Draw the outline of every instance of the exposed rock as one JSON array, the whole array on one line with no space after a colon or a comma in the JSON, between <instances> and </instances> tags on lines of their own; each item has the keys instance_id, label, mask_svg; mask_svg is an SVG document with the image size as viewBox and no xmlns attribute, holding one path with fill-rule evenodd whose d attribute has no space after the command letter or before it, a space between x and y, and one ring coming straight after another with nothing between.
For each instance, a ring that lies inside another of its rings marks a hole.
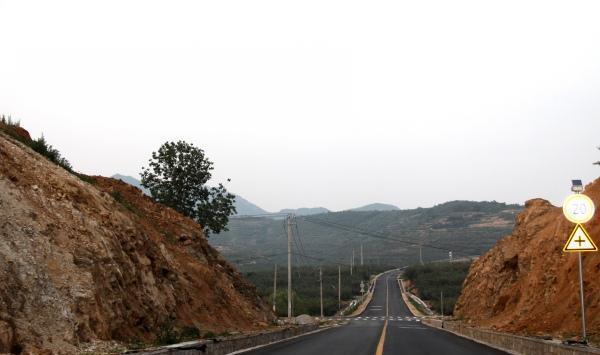
<instances>
[{"instance_id":1,"label":"exposed rock","mask_svg":"<svg viewBox=\"0 0 600 355\"><path fill-rule=\"evenodd\" d=\"M518 215L513 233L498 242L494 248L474 262L465 281L462 293L456 305L455 315L475 325L510 332L533 335L549 335L557 337L571 337L581 333L577 253L564 253L562 249L574 227L572 223L565 219L560 208L552 206L549 202L541 199L527 201L525 210ZM600 336L600 253L585 253L583 258L588 332L592 337ZM600 179L587 186L585 194L592 198L596 205L600 205ZM600 226L597 212L595 218L584 226L598 244L600 240Z\"/></svg>"},{"instance_id":2,"label":"exposed rock","mask_svg":"<svg viewBox=\"0 0 600 355\"><path fill-rule=\"evenodd\" d=\"M243 330L264 327L272 315L259 298L253 286L249 285L207 242L200 225L171 209L155 203L139 190L122 182L95 176L93 185L81 180L19 143L0 134L0 352L72 353L80 343L101 340L154 340L162 325L170 322L179 327L195 327L203 331Z\"/></svg>"}]
</instances>

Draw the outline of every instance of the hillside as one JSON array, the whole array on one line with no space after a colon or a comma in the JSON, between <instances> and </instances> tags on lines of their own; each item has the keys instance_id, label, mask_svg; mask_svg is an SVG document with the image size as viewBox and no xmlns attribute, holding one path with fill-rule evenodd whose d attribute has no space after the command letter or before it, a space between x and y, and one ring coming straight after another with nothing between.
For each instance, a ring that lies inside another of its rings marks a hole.
<instances>
[{"instance_id":1,"label":"hillside","mask_svg":"<svg viewBox=\"0 0 600 355\"><path fill-rule=\"evenodd\" d=\"M199 225L173 210L157 204L137 189L117 180L100 177L78 177L0 132L0 315L0 353L10 352L39 353L46 351L75 354L79 345L96 340L140 341L153 342L164 328L173 326L177 329L195 329L195 332L254 329L266 326L271 316L254 289L208 244Z\"/></svg>"},{"instance_id":2,"label":"hillside","mask_svg":"<svg viewBox=\"0 0 600 355\"><path fill-rule=\"evenodd\" d=\"M238 195L235 195L235 200L234 204L236 209L236 215L255 215L268 214L269 212L263 209L249 201Z\"/></svg>"},{"instance_id":3,"label":"hillside","mask_svg":"<svg viewBox=\"0 0 600 355\"><path fill-rule=\"evenodd\" d=\"M141 185L141 181L133 177L119 174L114 174L114 175L110 177L117 180L120 180L126 183L138 188L145 194L149 196L151 195L150 191Z\"/></svg>"},{"instance_id":4,"label":"hillside","mask_svg":"<svg viewBox=\"0 0 600 355\"><path fill-rule=\"evenodd\" d=\"M561 208L553 206L547 201L540 199L527 201L525 210L518 216L515 227L511 234L498 242L490 251L473 263L456 306L455 314L473 324L509 332L560 337L571 337L580 334L580 314L577 253L565 253L561 250L574 226L564 218ZM585 253L583 258L588 332L596 342L600 342L600 283L600 253ZM586 187L585 194L592 198L597 207L600 203L600 178ZM600 220L596 217L584 226L598 244L600 240Z\"/></svg>"},{"instance_id":5,"label":"hillside","mask_svg":"<svg viewBox=\"0 0 600 355\"><path fill-rule=\"evenodd\" d=\"M403 265L416 263L419 259L419 249L417 244L424 243L423 256L424 261L448 258L448 250L453 250L455 258L482 254L494 245L498 239L510 232L514 223L514 218L521 206L492 202L455 201L428 208L392 211L354 211L334 212L296 218L301 243L307 255L315 259L298 257L298 261L305 264L333 263L338 262L349 263L354 248L358 263L360 244L363 244L365 262L374 264ZM229 260L236 263L243 271L272 267L273 263L284 263L286 259L287 239L284 232L282 220L275 220L268 218L233 218L229 224L230 230L210 239L210 243L221 252ZM355 228L380 233L385 237L364 235L357 232ZM331 224L349 226L352 228L333 228ZM294 246L295 251L301 246Z\"/></svg>"},{"instance_id":6,"label":"hillside","mask_svg":"<svg viewBox=\"0 0 600 355\"><path fill-rule=\"evenodd\" d=\"M380 203L373 203L367 205L352 209L350 210L355 211L388 211L399 210L399 208L393 205Z\"/></svg>"}]
</instances>

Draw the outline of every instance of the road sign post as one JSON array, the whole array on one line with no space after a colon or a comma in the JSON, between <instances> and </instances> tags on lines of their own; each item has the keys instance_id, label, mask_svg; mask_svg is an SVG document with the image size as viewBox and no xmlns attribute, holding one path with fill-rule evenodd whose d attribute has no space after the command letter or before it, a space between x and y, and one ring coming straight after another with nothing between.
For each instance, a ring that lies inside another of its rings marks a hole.
<instances>
[{"instance_id":1,"label":"road sign post","mask_svg":"<svg viewBox=\"0 0 600 355\"><path fill-rule=\"evenodd\" d=\"M587 343L586 323L583 278L582 252L594 252L598 250L592 239L582 225L592 219L595 212L595 207L592 200L587 196L581 194L583 187L580 180L574 180L572 190L575 193L566 198L563 204L563 213L568 220L576 224L576 225L563 249L564 252L578 252L578 258L580 295L582 330L583 343Z\"/></svg>"},{"instance_id":2,"label":"road sign post","mask_svg":"<svg viewBox=\"0 0 600 355\"><path fill-rule=\"evenodd\" d=\"M361 296L364 296L365 290L365 284L363 280L361 280L360 286Z\"/></svg>"}]
</instances>

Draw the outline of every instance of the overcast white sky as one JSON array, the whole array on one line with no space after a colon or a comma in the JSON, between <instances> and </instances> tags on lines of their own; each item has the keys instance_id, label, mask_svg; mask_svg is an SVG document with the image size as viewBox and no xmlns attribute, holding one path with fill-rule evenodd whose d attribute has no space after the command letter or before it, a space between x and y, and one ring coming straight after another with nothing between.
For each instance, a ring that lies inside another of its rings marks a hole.
<instances>
[{"instance_id":1,"label":"overcast white sky","mask_svg":"<svg viewBox=\"0 0 600 355\"><path fill-rule=\"evenodd\" d=\"M20 119L35 137L42 133L81 173L109 175L116 173L138 176L141 167L163 141L183 139L201 146L215 163L214 182L232 178L229 189L268 210L320 205L337 211L373 202L391 203L403 208L424 207L455 199L519 202L541 196L558 205L569 192L570 178L596 179L600 167L591 165L600 155L600 45L600 1L590 1L293 1L10 1L0 0L0 112Z\"/></svg>"}]
</instances>

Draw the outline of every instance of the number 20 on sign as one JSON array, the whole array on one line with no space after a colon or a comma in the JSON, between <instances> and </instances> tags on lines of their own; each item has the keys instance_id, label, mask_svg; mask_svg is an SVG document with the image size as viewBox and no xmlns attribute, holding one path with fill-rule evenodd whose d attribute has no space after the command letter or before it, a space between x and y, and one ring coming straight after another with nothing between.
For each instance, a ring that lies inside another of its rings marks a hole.
<instances>
[{"instance_id":1,"label":"number 20 on sign","mask_svg":"<svg viewBox=\"0 0 600 355\"><path fill-rule=\"evenodd\" d=\"M587 232L581 224L589 221L594 217L595 207L592 200L588 196L581 194L573 194L566 199L563 205L563 213L568 220L576 224L576 225L563 249L566 252L584 252L597 251L598 249L593 241Z\"/></svg>"}]
</instances>

